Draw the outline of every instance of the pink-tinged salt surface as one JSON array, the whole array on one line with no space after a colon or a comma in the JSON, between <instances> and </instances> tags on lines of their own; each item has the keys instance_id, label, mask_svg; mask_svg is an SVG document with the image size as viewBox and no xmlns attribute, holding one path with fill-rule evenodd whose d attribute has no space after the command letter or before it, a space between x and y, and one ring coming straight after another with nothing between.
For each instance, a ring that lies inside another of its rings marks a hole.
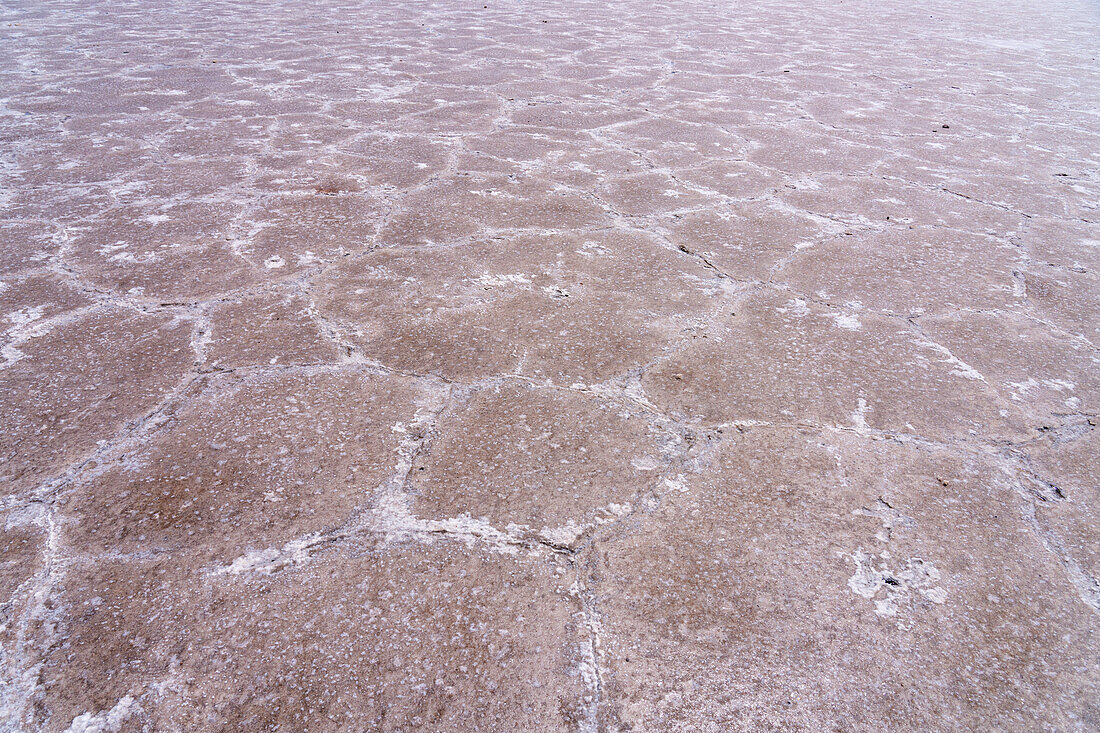
<instances>
[{"instance_id":1,"label":"pink-tinged salt surface","mask_svg":"<svg viewBox=\"0 0 1100 733\"><path fill-rule=\"evenodd\" d=\"M717 2L40 2L0 4L0 716L2 731L1100 731L1100 56L1100 7L1094 0Z\"/></svg>"}]
</instances>

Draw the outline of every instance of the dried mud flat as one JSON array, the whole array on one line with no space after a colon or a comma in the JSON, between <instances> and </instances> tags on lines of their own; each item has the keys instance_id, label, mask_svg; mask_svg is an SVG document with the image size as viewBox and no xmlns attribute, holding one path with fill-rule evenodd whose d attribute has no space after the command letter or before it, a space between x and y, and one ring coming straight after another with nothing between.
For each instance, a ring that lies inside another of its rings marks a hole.
<instances>
[{"instance_id":1,"label":"dried mud flat","mask_svg":"<svg viewBox=\"0 0 1100 733\"><path fill-rule=\"evenodd\" d=\"M1100 115L1100 9L1089 1L638 3L47 2L0 4L0 672L0 731L1100 731Z\"/></svg>"}]
</instances>

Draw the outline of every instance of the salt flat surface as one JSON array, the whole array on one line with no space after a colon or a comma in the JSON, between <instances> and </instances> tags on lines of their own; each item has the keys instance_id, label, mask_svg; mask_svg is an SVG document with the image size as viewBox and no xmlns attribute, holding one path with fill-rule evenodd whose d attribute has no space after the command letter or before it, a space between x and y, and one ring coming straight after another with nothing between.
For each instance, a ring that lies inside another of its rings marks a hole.
<instances>
[{"instance_id":1,"label":"salt flat surface","mask_svg":"<svg viewBox=\"0 0 1100 733\"><path fill-rule=\"evenodd\" d=\"M1094 0L643 2L123 2L42 0L0 4L0 731L1100 731L1100 8Z\"/></svg>"}]
</instances>

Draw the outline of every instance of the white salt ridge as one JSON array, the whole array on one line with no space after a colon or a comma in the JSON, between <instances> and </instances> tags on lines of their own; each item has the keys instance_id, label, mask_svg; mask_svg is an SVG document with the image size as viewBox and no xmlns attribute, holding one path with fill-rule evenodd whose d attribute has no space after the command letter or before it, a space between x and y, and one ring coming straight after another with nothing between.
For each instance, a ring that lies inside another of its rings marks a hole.
<instances>
[{"instance_id":1,"label":"white salt ridge","mask_svg":"<svg viewBox=\"0 0 1100 733\"><path fill-rule=\"evenodd\" d=\"M854 574L848 579L848 586L854 593L875 602L875 614L885 617L895 617L914 592L932 603L943 604L947 597L946 591L937 585L942 573L932 564L918 557L910 558L904 567L892 572L883 562L877 569L873 563L874 555L868 554L860 548L850 556L856 567ZM879 592L884 590L884 597L878 598ZM883 558L889 553L882 553Z\"/></svg>"},{"instance_id":2,"label":"white salt ridge","mask_svg":"<svg viewBox=\"0 0 1100 733\"><path fill-rule=\"evenodd\" d=\"M485 273L478 277L475 282L483 286L492 287L501 287L509 285L523 285L530 284L531 280L528 276L519 273L511 274L493 274Z\"/></svg>"},{"instance_id":3,"label":"white salt ridge","mask_svg":"<svg viewBox=\"0 0 1100 733\"><path fill-rule=\"evenodd\" d=\"M109 710L94 714L90 713L84 713L75 717L64 733L117 733L125 722L134 714L142 708L132 696L127 695L122 698Z\"/></svg>"},{"instance_id":4,"label":"white salt ridge","mask_svg":"<svg viewBox=\"0 0 1100 733\"><path fill-rule=\"evenodd\" d=\"M970 365L958 358L946 347L933 341L923 339L919 339L912 342L917 345L935 351L944 357L940 362L954 365L951 374L974 380L985 382L984 376Z\"/></svg>"},{"instance_id":5,"label":"white salt ridge","mask_svg":"<svg viewBox=\"0 0 1100 733\"><path fill-rule=\"evenodd\" d=\"M860 330L862 325L857 314L837 314L833 316L837 327L848 330Z\"/></svg>"},{"instance_id":6,"label":"white salt ridge","mask_svg":"<svg viewBox=\"0 0 1100 733\"><path fill-rule=\"evenodd\" d=\"M856 409L850 415L853 425L857 432L864 433L869 432L869 426L864 415L871 410L864 398L859 398Z\"/></svg>"}]
</instances>

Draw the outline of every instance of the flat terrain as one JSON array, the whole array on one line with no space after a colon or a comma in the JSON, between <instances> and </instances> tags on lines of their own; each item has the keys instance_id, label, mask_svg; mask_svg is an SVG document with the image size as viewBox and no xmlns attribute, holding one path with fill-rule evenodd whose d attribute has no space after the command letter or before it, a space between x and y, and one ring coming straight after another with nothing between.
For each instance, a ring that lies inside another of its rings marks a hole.
<instances>
[{"instance_id":1,"label":"flat terrain","mask_svg":"<svg viewBox=\"0 0 1100 733\"><path fill-rule=\"evenodd\" d=\"M0 730L105 733L148 731L745 731L1100 731L1100 7L1095 0L538 2L0 0Z\"/></svg>"}]
</instances>

